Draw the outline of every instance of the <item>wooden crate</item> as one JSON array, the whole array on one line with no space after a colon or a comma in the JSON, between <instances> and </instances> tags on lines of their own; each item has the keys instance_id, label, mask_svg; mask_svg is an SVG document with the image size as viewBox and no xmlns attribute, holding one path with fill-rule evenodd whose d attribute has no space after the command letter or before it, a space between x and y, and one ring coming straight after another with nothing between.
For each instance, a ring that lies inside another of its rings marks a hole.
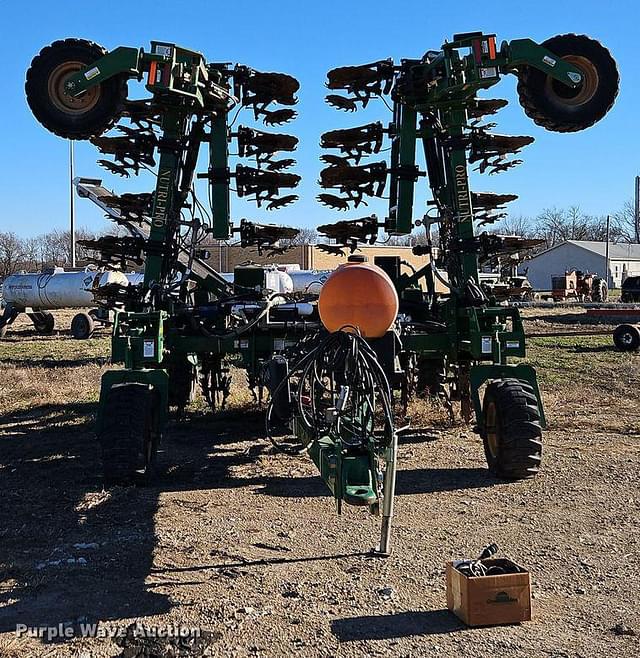
<instances>
[{"instance_id":1,"label":"wooden crate","mask_svg":"<svg viewBox=\"0 0 640 658\"><path fill-rule=\"evenodd\" d=\"M530 573L520 567L522 572L509 574L480 577L468 577L454 567L455 562L448 562L446 571L447 593L447 607L469 626L481 626L517 623L531 620L531 596ZM484 565L503 562L514 563L503 558L483 560Z\"/></svg>"}]
</instances>

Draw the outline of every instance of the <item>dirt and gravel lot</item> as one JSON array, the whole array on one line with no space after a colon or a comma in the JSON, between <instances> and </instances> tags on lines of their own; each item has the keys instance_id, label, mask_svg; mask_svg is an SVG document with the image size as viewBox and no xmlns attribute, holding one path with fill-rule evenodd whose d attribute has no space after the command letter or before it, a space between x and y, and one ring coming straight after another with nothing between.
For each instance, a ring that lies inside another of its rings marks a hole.
<instances>
[{"instance_id":1,"label":"dirt and gravel lot","mask_svg":"<svg viewBox=\"0 0 640 658\"><path fill-rule=\"evenodd\" d=\"M107 364L108 336L75 342L64 330L52 338L37 338L23 322L0 345L0 657L61 656L92 657L152 655L153 640L146 641L146 654L125 640L80 637L80 625L98 622L102 635L135 622L165 630L180 625L206 630L193 647L176 656L411 656L634 657L640 655L640 520L640 356L613 351L610 336L530 339L529 360L538 368L549 424L542 472L534 481L500 483L487 475L480 439L464 426L447 427L440 412L420 402L413 414L428 431L401 446L393 556L374 560L367 553L377 539L378 523L359 509L348 509L340 518L308 459L276 455L262 437L262 418L245 393L237 392L232 409L213 419L196 404L183 424L173 424L161 457L162 469L155 486L103 489L92 425L99 379ZM490 541L533 572L533 621L519 626L467 629L445 610L444 564L448 559L474 556ZM525 310L527 330L538 333L586 326L582 310ZM68 626L76 637L45 639L15 636L19 623L30 628Z\"/></svg>"}]
</instances>

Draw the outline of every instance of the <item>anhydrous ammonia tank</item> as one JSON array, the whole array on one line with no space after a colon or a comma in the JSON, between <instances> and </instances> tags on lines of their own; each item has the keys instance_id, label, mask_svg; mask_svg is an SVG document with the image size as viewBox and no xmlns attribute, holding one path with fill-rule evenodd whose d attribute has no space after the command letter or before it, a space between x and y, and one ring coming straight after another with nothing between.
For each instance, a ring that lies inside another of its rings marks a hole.
<instances>
[{"instance_id":1,"label":"anhydrous ammonia tank","mask_svg":"<svg viewBox=\"0 0 640 658\"><path fill-rule=\"evenodd\" d=\"M288 270L287 272L293 283L293 291L314 294L319 294L321 288L333 271L334 270Z\"/></svg>"},{"instance_id":2,"label":"anhydrous ammonia tank","mask_svg":"<svg viewBox=\"0 0 640 658\"><path fill-rule=\"evenodd\" d=\"M328 331L334 332L346 327L356 327L365 338L375 338L383 336L393 325L396 319L399 305L397 292L393 283L387 274L378 266L354 260L340 266L330 275L322 287L318 302L318 308L322 323Z\"/></svg>"},{"instance_id":3,"label":"anhydrous ammonia tank","mask_svg":"<svg viewBox=\"0 0 640 658\"><path fill-rule=\"evenodd\" d=\"M119 272L108 271L102 272L89 271L65 272L61 267L50 271L41 273L19 273L8 276L3 282L3 295L5 303L10 303L17 309L31 308L35 310L48 310L66 308L82 308L94 305L94 299L90 289L95 287L115 283L127 286L128 282L127 277Z\"/></svg>"}]
</instances>

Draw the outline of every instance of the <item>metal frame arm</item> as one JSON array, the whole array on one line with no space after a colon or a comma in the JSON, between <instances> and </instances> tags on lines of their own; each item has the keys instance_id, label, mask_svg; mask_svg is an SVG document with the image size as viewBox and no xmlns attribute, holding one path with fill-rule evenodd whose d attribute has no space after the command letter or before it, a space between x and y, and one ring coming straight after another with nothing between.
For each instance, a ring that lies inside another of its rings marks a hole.
<instances>
[{"instance_id":1,"label":"metal frame arm","mask_svg":"<svg viewBox=\"0 0 640 658\"><path fill-rule=\"evenodd\" d=\"M143 58L149 62L152 57L161 60L167 59L162 56L153 56L144 53L142 49L121 46L115 49L95 62L70 77L65 84L66 91L72 96L76 96L114 76L125 73L130 77L139 77L142 73L141 65Z\"/></svg>"},{"instance_id":2,"label":"metal frame arm","mask_svg":"<svg viewBox=\"0 0 640 658\"><path fill-rule=\"evenodd\" d=\"M504 62L500 67L502 71L512 73L516 69L522 66L531 66L545 73L572 88L578 87L582 80L582 74L580 70L571 65L541 45L530 39L518 39L507 42L503 42L501 48L501 54L504 58Z\"/></svg>"}]
</instances>

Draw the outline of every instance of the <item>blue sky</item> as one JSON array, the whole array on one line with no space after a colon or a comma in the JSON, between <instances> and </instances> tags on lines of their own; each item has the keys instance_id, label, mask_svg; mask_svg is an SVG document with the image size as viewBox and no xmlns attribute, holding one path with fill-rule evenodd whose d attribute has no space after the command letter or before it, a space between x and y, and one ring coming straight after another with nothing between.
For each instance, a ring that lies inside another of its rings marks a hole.
<instances>
[{"instance_id":1,"label":"blue sky","mask_svg":"<svg viewBox=\"0 0 640 658\"><path fill-rule=\"evenodd\" d=\"M547 132L531 123L515 100L516 77L508 76L490 94L513 101L497 117L499 133L534 135L537 140L523 151L524 164L500 176L473 176L473 190L519 193L520 199L509 207L513 214L535 215L546 207L579 204L587 214L612 213L632 196L634 176L640 173L639 148L640 69L637 52L640 5L634 0L607 2L592 0L513 2L349 1L204 1L68 2L0 0L0 53L3 64L3 90L0 114L3 134L0 164L0 229L31 235L68 225L68 143L47 132L33 119L24 99L24 75L33 56L52 41L66 37L84 37L110 48L123 45L147 48L151 39L172 41L201 52L210 60L244 63L258 69L289 72L301 80L299 119L278 129L300 137L295 171L303 176L298 204L272 214L239 199L232 204L234 219L247 218L305 227L375 212L384 217L385 202L372 202L368 210L339 214L316 203L320 133L327 130L380 120L388 122L390 113L377 101L363 111L346 115L323 103L325 74L332 67L386 58L419 57L428 49L436 49L455 32L478 30L497 33L499 40L529 37L539 41L566 32L584 33L600 40L612 51L621 71L621 90L615 107L603 121L587 131L566 135ZM153 183L148 177L128 180L113 176L96 165L97 151L87 142L76 143L76 174L104 179L106 186L120 192L151 190ZM78 224L98 230L107 226L99 211L80 198L76 203ZM249 112L244 112L237 123L254 126ZM424 209L417 203L416 218Z\"/></svg>"}]
</instances>

